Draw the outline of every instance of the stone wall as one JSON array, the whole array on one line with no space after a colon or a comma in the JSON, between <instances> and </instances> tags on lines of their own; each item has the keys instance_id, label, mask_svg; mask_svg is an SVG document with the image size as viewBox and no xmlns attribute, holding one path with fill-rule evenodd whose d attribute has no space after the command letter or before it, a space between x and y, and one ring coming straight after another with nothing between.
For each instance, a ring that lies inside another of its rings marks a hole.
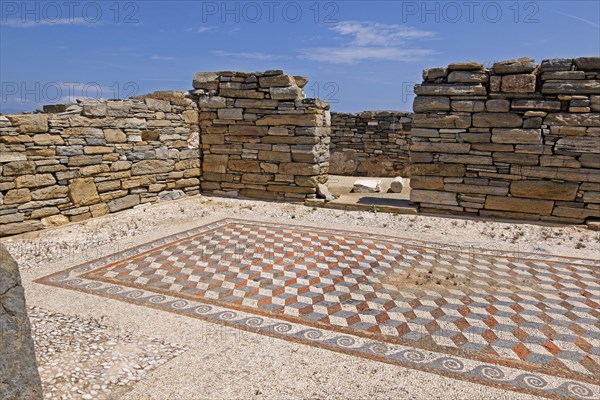
<instances>
[{"instance_id":1,"label":"stone wall","mask_svg":"<svg viewBox=\"0 0 600 400\"><path fill-rule=\"evenodd\" d=\"M152 202L186 193L194 194L199 192L198 112L196 104L181 93L173 92L161 92L143 99L83 102L77 104L49 106L47 110L55 112L0 116L0 236L20 233L74 221L79 221L130 208L142 203Z\"/></svg>"},{"instance_id":2,"label":"stone wall","mask_svg":"<svg viewBox=\"0 0 600 400\"><path fill-rule=\"evenodd\" d=\"M421 211L444 213L468 213L474 215L574 223L580 223L590 217L600 217L600 57L588 58L543 60L540 66L529 58L496 63L490 70L475 62L451 64L447 67L424 70L424 84L416 85L411 153L411 202L419 203Z\"/></svg>"},{"instance_id":3,"label":"stone wall","mask_svg":"<svg viewBox=\"0 0 600 400\"><path fill-rule=\"evenodd\" d=\"M396 111L367 111L359 113L332 113L331 120L330 173L338 175L349 175L375 177L386 177L407 176L407 167L409 163L409 148L412 114Z\"/></svg>"},{"instance_id":4,"label":"stone wall","mask_svg":"<svg viewBox=\"0 0 600 400\"><path fill-rule=\"evenodd\" d=\"M0 399L42 399L42 391L40 379L38 372L34 348L21 279L17 265L4 246L0 243Z\"/></svg>"},{"instance_id":5,"label":"stone wall","mask_svg":"<svg viewBox=\"0 0 600 400\"><path fill-rule=\"evenodd\" d=\"M330 121L329 104L317 99L306 99L302 88L308 80L304 77L287 75L279 70L252 73L238 72L205 72L196 74L193 83L200 111L200 118L202 161L202 192L235 197L239 196L273 200L282 199L299 201L315 197L318 184L326 182L328 175Z\"/></svg>"}]
</instances>

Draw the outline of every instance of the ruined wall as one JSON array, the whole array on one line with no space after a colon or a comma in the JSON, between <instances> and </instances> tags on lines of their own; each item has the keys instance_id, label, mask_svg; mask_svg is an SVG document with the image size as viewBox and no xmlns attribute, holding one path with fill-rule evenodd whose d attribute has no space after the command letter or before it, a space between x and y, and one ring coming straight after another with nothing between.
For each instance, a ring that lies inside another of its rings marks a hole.
<instances>
[{"instance_id":1,"label":"ruined wall","mask_svg":"<svg viewBox=\"0 0 600 400\"><path fill-rule=\"evenodd\" d=\"M407 176L407 167L409 163L409 148L412 114L398 111L367 111L359 113L331 113L330 173L338 175L350 175L376 177L386 177Z\"/></svg>"},{"instance_id":2,"label":"ruined wall","mask_svg":"<svg viewBox=\"0 0 600 400\"><path fill-rule=\"evenodd\" d=\"M538 66L529 58L496 63L490 70L475 62L451 64L447 67L424 70L424 84L416 85L411 153L411 202L419 203L421 211L444 213L468 213L476 215L574 223L579 223L590 217L600 217L600 57L545 60Z\"/></svg>"},{"instance_id":3,"label":"ruined wall","mask_svg":"<svg viewBox=\"0 0 600 400\"><path fill-rule=\"evenodd\" d=\"M0 236L15 234L103 215L181 194L172 190L181 190L190 194L199 193L198 113L196 104L179 93L161 94L166 100L153 98L88 102L67 106L51 106L46 109L59 112L0 116Z\"/></svg>"},{"instance_id":4,"label":"ruined wall","mask_svg":"<svg viewBox=\"0 0 600 400\"><path fill-rule=\"evenodd\" d=\"M2 244L0 244L0 399L42 399L42 389L36 359L29 320L27 314L24 292L17 264Z\"/></svg>"},{"instance_id":5,"label":"ruined wall","mask_svg":"<svg viewBox=\"0 0 600 400\"><path fill-rule=\"evenodd\" d=\"M302 200L315 197L318 183L326 182L328 174L330 121L329 104L317 99L306 99L302 88L308 80L303 77L286 75L280 70L252 73L238 72L198 73L193 82L200 112L202 163L201 187L203 192L234 197L240 196L273 200L279 199Z\"/></svg>"}]
</instances>

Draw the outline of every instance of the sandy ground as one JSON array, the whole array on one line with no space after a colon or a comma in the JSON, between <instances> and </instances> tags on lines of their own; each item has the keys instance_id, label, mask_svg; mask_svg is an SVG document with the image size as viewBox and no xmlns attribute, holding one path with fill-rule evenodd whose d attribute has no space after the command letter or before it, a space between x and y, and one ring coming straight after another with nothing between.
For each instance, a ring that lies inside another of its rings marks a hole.
<instances>
[{"instance_id":1,"label":"sandy ground","mask_svg":"<svg viewBox=\"0 0 600 400\"><path fill-rule=\"evenodd\" d=\"M452 379L245 332L169 313L68 290L32 283L34 279L107 254L222 218L240 218L379 233L443 243L439 246L481 247L498 252L533 252L539 255L550 254L598 259L600 255L600 234L581 227L563 226L555 227L518 223L479 221L461 219L319 209L298 205L194 196L167 203L140 206L135 209L84 222L8 238L2 240L21 267L28 305L82 318L101 318L113 326L135 326L137 334L187 346L187 351L150 373L127 394L117 397L127 399L314 399L530 399L534 397Z\"/></svg>"}]
</instances>

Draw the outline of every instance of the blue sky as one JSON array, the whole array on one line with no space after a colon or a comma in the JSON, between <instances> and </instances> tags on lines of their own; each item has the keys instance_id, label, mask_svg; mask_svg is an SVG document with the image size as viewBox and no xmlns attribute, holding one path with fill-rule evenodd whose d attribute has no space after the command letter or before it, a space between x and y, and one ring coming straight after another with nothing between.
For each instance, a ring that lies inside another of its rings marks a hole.
<instances>
[{"instance_id":1,"label":"blue sky","mask_svg":"<svg viewBox=\"0 0 600 400\"><path fill-rule=\"evenodd\" d=\"M73 97L115 98L161 90L189 90L194 72L198 71L283 69L288 73L308 76L311 80L305 88L307 95L331 101L334 111L355 111L384 109L411 110L412 86L420 81L422 68L446 65L450 62L472 60L491 65L494 61L527 56L536 59L600 55L600 1L268 1L78 1L73 5L61 1L0 1L0 113L31 111L42 104L63 102Z\"/></svg>"}]
</instances>

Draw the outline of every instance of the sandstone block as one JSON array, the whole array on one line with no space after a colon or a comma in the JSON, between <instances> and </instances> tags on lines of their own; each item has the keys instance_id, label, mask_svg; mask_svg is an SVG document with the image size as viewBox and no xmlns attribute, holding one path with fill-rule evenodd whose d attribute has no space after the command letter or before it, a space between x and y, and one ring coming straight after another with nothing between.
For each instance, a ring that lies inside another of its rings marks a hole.
<instances>
[{"instance_id":1,"label":"sandstone block","mask_svg":"<svg viewBox=\"0 0 600 400\"><path fill-rule=\"evenodd\" d=\"M432 142L414 142L411 148L411 151L416 152L423 152L446 153L468 153L470 149L470 144L466 143L454 143Z\"/></svg>"},{"instance_id":2,"label":"sandstone block","mask_svg":"<svg viewBox=\"0 0 600 400\"><path fill-rule=\"evenodd\" d=\"M172 160L143 160L132 165L131 170L132 175L160 174L169 172L173 170L175 162Z\"/></svg>"},{"instance_id":3,"label":"sandstone block","mask_svg":"<svg viewBox=\"0 0 600 400\"><path fill-rule=\"evenodd\" d=\"M134 207L140 203L140 196L137 194L133 195L130 195L115 199L111 200L107 203L110 212L115 212L126 209Z\"/></svg>"},{"instance_id":4,"label":"sandstone block","mask_svg":"<svg viewBox=\"0 0 600 400\"><path fill-rule=\"evenodd\" d=\"M547 94L600 94L600 80L566 80L564 81L556 82L548 81L543 83L542 88L542 93Z\"/></svg>"},{"instance_id":5,"label":"sandstone block","mask_svg":"<svg viewBox=\"0 0 600 400\"><path fill-rule=\"evenodd\" d=\"M451 110L461 112L480 112L484 111L485 107L485 103L483 101L473 100L453 100L451 103Z\"/></svg>"},{"instance_id":6,"label":"sandstone block","mask_svg":"<svg viewBox=\"0 0 600 400\"><path fill-rule=\"evenodd\" d=\"M204 172L227 173L228 155L222 155L208 154L203 157L202 169Z\"/></svg>"},{"instance_id":7,"label":"sandstone block","mask_svg":"<svg viewBox=\"0 0 600 400\"><path fill-rule=\"evenodd\" d=\"M488 73L484 71L453 71L448 74L447 83L484 83L488 81L489 77Z\"/></svg>"},{"instance_id":8,"label":"sandstone block","mask_svg":"<svg viewBox=\"0 0 600 400\"><path fill-rule=\"evenodd\" d=\"M93 178L84 178L82 179L75 179L69 186L69 196L74 205L79 207L96 203L100 201L96 186L95 186Z\"/></svg>"},{"instance_id":9,"label":"sandstone block","mask_svg":"<svg viewBox=\"0 0 600 400\"><path fill-rule=\"evenodd\" d=\"M511 104L509 100L499 99L494 99L486 101L485 105L488 112L508 112Z\"/></svg>"},{"instance_id":10,"label":"sandstone block","mask_svg":"<svg viewBox=\"0 0 600 400\"><path fill-rule=\"evenodd\" d=\"M516 128L521 127L523 122L522 118L518 114L512 113L496 113L491 112L487 113L477 113L473 114L473 126L476 127Z\"/></svg>"},{"instance_id":11,"label":"sandstone block","mask_svg":"<svg viewBox=\"0 0 600 400\"><path fill-rule=\"evenodd\" d=\"M538 181L536 180L523 180L511 182L510 191L513 196L518 197L551 200L574 201L576 197L579 186L579 184L570 182Z\"/></svg>"},{"instance_id":12,"label":"sandstone block","mask_svg":"<svg viewBox=\"0 0 600 400\"><path fill-rule=\"evenodd\" d=\"M549 125L579 126L594 127L600 127L600 113L588 113L584 114L570 113L550 113L544 120L544 124Z\"/></svg>"},{"instance_id":13,"label":"sandstone block","mask_svg":"<svg viewBox=\"0 0 600 400\"><path fill-rule=\"evenodd\" d=\"M227 169L231 171L257 173L261 172L260 163L256 160L230 160L227 164Z\"/></svg>"},{"instance_id":14,"label":"sandstone block","mask_svg":"<svg viewBox=\"0 0 600 400\"><path fill-rule=\"evenodd\" d=\"M498 128L492 130L492 142L496 143L511 144L542 144L541 130L537 129L506 129Z\"/></svg>"},{"instance_id":15,"label":"sandstone block","mask_svg":"<svg viewBox=\"0 0 600 400\"><path fill-rule=\"evenodd\" d=\"M411 164L409 168L411 180L416 176L424 175L428 175L450 177L461 177L465 175L466 168L463 164L458 164L430 163L426 164Z\"/></svg>"},{"instance_id":16,"label":"sandstone block","mask_svg":"<svg viewBox=\"0 0 600 400\"><path fill-rule=\"evenodd\" d=\"M495 63L493 66L494 72L499 75L518 74L527 74L533 71L537 66L533 59L529 58L519 58L519 59L503 61Z\"/></svg>"},{"instance_id":17,"label":"sandstone block","mask_svg":"<svg viewBox=\"0 0 600 400\"><path fill-rule=\"evenodd\" d=\"M30 161L13 161L3 165L3 175L7 176L16 175L29 175L35 173L35 163Z\"/></svg>"},{"instance_id":18,"label":"sandstone block","mask_svg":"<svg viewBox=\"0 0 600 400\"><path fill-rule=\"evenodd\" d=\"M28 175L18 176L15 181L16 188L29 188L47 186L54 185L56 182L56 180L52 174L37 174L35 175Z\"/></svg>"},{"instance_id":19,"label":"sandstone block","mask_svg":"<svg viewBox=\"0 0 600 400\"><path fill-rule=\"evenodd\" d=\"M544 215L550 215L554 206L554 202L550 200L536 200L523 198L488 195L485 204L485 209L494 210L518 212L539 214Z\"/></svg>"},{"instance_id":20,"label":"sandstone block","mask_svg":"<svg viewBox=\"0 0 600 400\"><path fill-rule=\"evenodd\" d=\"M441 96L418 96L414 99L413 106L413 111L416 112L439 111L450 111L450 98Z\"/></svg>"},{"instance_id":21,"label":"sandstone block","mask_svg":"<svg viewBox=\"0 0 600 400\"><path fill-rule=\"evenodd\" d=\"M16 204L20 204L28 202L31 200L30 189L12 189L7 192L4 196L3 201L5 205Z\"/></svg>"},{"instance_id":22,"label":"sandstone block","mask_svg":"<svg viewBox=\"0 0 600 400\"><path fill-rule=\"evenodd\" d=\"M279 100L293 100L302 98L304 94L301 88L294 86L287 87L271 87L269 91L272 99Z\"/></svg>"},{"instance_id":23,"label":"sandstone block","mask_svg":"<svg viewBox=\"0 0 600 400\"><path fill-rule=\"evenodd\" d=\"M414 90L416 95L421 96L421 95L428 96L465 96L486 95L487 91L485 87L480 84L469 85L459 84L422 84L424 85L416 84Z\"/></svg>"},{"instance_id":24,"label":"sandstone block","mask_svg":"<svg viewBox=\"0 0 600 400\"><path fill-rule=\"evenodd\" d=\"M570 71L573 64L573 59L556 58L558 59L551 59L543 60L541 64L541 72L562 71Z\"/></svg>"},{"instance_id":25,"label":"sandstone block","mask_svg":"<svg viewBox=\"0 0 600 400\"><path fill-rule=\"evenodd\" d=\"M600 70L600 57L596 56L597 57L586 57L574 58L573 62L579 70Z\"/></svg>"},{"instance_id":26,"label":"sandstone block","mask_svg":"<svg viewBox=\"0 0 600 400\"><path fill-rule=\"evenodd\" d=\"M415 114L413 121L413 126L419 128L467 128L471 126L471 115L448 115L426 114Z\"/></svg>"},{"instance_id":27,"label":"sandstone block","mask_svg":"<svg viewBox=\"0 0 600 400\"><path fill-rule=\"evenodd\" d=\"M517 93L534 93L536 88L536 76L532 74L520 74L516 75L506 75L502 77L501 90L502 92Z\"/></svg>"},{"instance_id":28,"label":"sandstone block","mask_svg":"<svg viewBox=\"0 0 600 400\"><path fill-rule=\"evenodd\" d=\"M243 120L243 110L240 108L222 108L218 110L218 118L222 119L231 120Z\"/></svg>"},{"instance_id":29,"label":"sandstone block","mask_svg":"<svg viewBox=\"0 0 600 400\"><path fill-rule=\"evenodd\" d=\"M482 64L475 62L469 61L467 62L458 62L452 63L448 65L448 69L449 71L460 70L468 71L473 70L481 70L484 68Z\"/></svg>"},{"instance_id":30,"label":"sandstone block","mask_svg":"<svg viewBox=\"0 0 600 400\"><path fill-rule=\"evenodd\" d=\"M260 87L264 88L277 87L283 87L292 86L296 84L294 78L288 75L283 74L283 75L266 76L258 78Z\"/></svg>"},{"instance_id":31,"label":"sandstone block","mask_svg":"<svg viewBox=\"0 0 600 400\"><path fill-rule=\"evenodd\" d=\"M257 120L255 125L262 126L279 126L283 125L302 126L322 126L323 122L323 117L316 114L284 114L280 115L268 115Z\"/></svg>"},{"instance_id":32,"label":"sandstone block","mask_svg":"<svg viewBox=\"0 0 600 400\"><path fill-rule=\"evenodd\" d=\"M410 201L414 203L428 203L435 204L454 205L458 205L457 194L449 192L442 191L426 190L412 190L410 194Z\"/></svg>"},{"instance_id":33,"label":"sandstone block","mask_svg":"<svg viewBox=\"0 0 600 400\"><path fill-rule=\"evenodd\" d=\"M561 102L553 100L543 100L521 99L514 99L511 105L512 109L519 110L546 110L551 111L556 110L560 110L561 106Z\"/></svg>"},{"instance_id":34,"label":"sandstone block","mask_svg":"<svg viewBox=\"0 0 600 400\"><path fill-rule=\"evenodd\" d=\"M6 116L12 124L16 126L18 133L43 133L48 131L48 118L46 114L21 114L17 115L8 115Z\"/></svg>"}]
</instances>

